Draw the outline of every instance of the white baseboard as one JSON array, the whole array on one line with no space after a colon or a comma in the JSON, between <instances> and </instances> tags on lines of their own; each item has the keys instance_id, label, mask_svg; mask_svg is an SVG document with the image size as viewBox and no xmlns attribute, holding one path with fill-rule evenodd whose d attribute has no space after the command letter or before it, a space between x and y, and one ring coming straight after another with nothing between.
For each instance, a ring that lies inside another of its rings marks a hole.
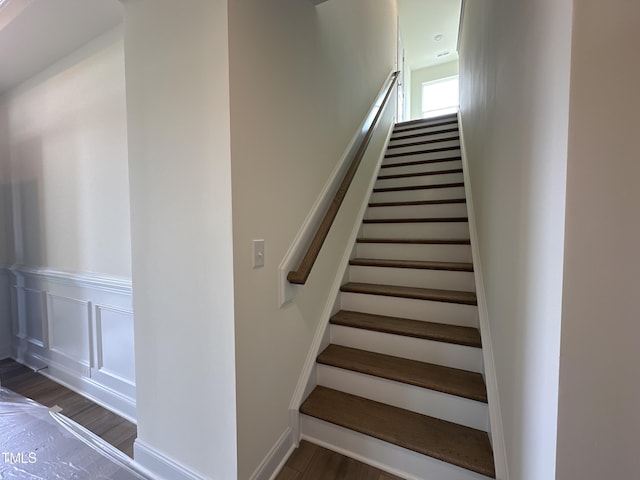
<instances>
[{"instance_id":1,"label":"white baseboard","mask_svg":"<svg viewBox=\"0 0 640 480\"><path fill-rule=\"evenodd\" d=\"M488 399L490 424L490 437L492 441L497 480L508 480L509 478L503 427L492 343L492 339L484 286L481 261L478 242L478 234L476 222L471 183L466 153L462 121L460 111L458 114L459 132L466 198L472 251L479 319L485 375Z\"/></svg>"},{"instance_id":2,"label":"white baseboard","mask_svg":"<svg viewBox=\"0 0 640 480\"><path fill-rule=\"evenodd\" d=\"M278 474L293 451L296 447L297 443L294 438L293 429L287 428L258 467L250 477L250 480L273 480Z\"/></svg>"},{"instance_id":3,"label":"white baseboard","mask_svg":"<svg viewBox=\"0 0 640 480\"><path fill-rule=\"evenodd\" d=\"M108 388L86 377L80 377L63 367L48 360L49 367L38 371L39 373L76 392L115 413L133 423L137 423L136 406L135 399L127 397L114 390Z\"/></svg>"},{"instance_id":4,"label":"white baseboard","mask_svg":"<svg viewBox=\"0 0 640 480\"><path fill-rule=\"evenodd\" d=\"M148 477L158 480L209 480L207 477L192 470L158 451L140 439L136 439L134 443L134 464L136 468L140 470Z\"/></svg>"}]
</instances>

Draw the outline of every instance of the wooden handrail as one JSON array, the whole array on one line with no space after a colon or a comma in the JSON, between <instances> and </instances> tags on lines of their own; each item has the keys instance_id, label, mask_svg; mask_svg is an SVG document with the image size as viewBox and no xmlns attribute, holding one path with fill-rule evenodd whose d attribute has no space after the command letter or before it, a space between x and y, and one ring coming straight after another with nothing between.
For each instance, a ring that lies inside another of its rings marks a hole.
<instances>
[{"instance_id":1,"label":"wooden handrail","mask_svg":"<svg viewBox=\"0 0 640 480\"><path fill-rule=\"evenodd\" d=\"M288 272L287 279L290 283L299 284L305 284L311 272L311 270L318 256L342 203L351 184L372 137L376 126L390 97L400 72L393 72L390 78L388 87L382 103L377 107L377 111L373 120L352 159L348 169L316 232L306 252L299 265L297 270Z\"/></svg>"}]
</instances>

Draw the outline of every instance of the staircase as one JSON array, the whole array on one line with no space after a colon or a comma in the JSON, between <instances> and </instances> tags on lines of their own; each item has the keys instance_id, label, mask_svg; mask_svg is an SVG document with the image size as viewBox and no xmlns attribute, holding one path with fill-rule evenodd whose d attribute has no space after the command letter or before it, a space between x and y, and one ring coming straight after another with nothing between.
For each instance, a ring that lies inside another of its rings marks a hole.
<instances>
[{"instance_id":1,"label":"staircase","mask_svg":"<svg viewBox=\"0 0 640 480\"><path fill-rule=\"evenodd\" d=\"M329 332L330 343L317 358L317 385L300 407L302 437L410 478L433 480L475 480L495 477L493 456L488 434L488 412L486 388L482 375L482 356L460 151L456 115L430 120L407 122L396 125L365 215L348 273L349 281L342 286L339 300L340 310L330 319Z\"/></svg>"}]
</instances>

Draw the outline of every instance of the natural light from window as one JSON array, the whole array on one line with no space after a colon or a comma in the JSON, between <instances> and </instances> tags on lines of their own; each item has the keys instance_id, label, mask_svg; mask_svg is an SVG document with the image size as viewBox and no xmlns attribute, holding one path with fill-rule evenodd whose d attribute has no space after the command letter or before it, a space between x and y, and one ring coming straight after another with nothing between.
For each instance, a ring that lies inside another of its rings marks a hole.
<instances>
[{"instance_id":1,"label":"natural light from window","mask_svg":"<svg viewBox=\"0 0 640 480\"><path fill-rule=\"evenodd\" d=\"M427 118L434 117L456 112L459 105L459 80L458 76L451 77L422 83L422 118Z\"/></svg>"}]
</instances>

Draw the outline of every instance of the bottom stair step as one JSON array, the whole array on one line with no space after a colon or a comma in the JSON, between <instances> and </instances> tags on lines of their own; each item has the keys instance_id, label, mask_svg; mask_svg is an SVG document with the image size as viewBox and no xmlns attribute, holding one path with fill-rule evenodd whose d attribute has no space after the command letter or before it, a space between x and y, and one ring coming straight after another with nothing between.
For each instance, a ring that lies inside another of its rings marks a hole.
<instances>
[{"instance_id":1,"label":"bottom stair step","mask_svg":"<svg viewBox=\"0 0 640 480\"><path fill-rule=\"evenodd\" d=\"M423 415L324 387L318 385L300 407L301 413L350 429L399 446L461 467L494 478L495 472L492 451L487 433L467 427Z\"/></svg>"}]
</instances>

